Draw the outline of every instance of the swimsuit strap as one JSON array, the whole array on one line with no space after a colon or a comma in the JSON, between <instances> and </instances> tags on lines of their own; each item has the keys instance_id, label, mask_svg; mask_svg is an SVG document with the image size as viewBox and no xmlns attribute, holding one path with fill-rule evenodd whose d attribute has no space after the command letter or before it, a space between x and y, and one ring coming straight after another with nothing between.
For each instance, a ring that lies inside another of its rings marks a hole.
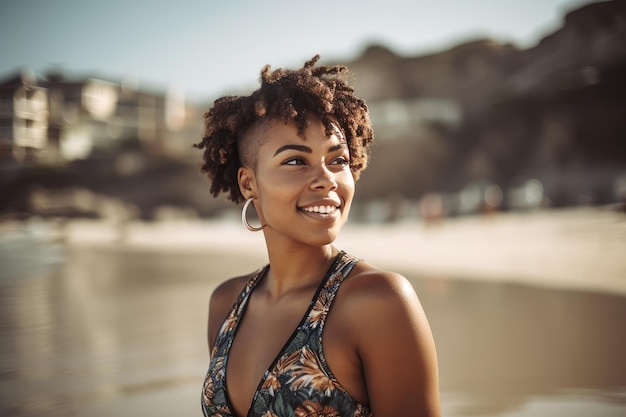
<instances>
[{"instance_id":1,"label":"swimsuit strap","mask_svg":"<svg viewBox=\"0 0 626 417\"><path fill-rule=\"evenodd\" d=\"M360 259L341 251L338 256L333 270L329 271L329 276L323 287L324 290L328 292L329 297L331 297L330 304L334 298L338 289L341 284L351 271L354 266Z\"/></svg>"},{"instance_id":2,"label":"swimsuit strap","mask_svg":"<svg viewBox=\"0 0 626 417\"><path fill-rule=\"evenodd\" d=\"M247 303L247 299L262 277L264 277L269 269L269 264L268 264L254 272L238 296L230 310L226 319L220 329L216 338L214 346L211 352L211 357L215 356L220 345L222 345L224 337L232 337L230 333L234 328L239 320ZM231 339L228 345L232 344L232 338Z\"/></svg>"},{"instance_id":3,"label":"swimsuit strap","mask_svg":"<svg viewBox=\"0 0 626 417\"><path fill-rule=\"evenodd\" d=\"M353 268L360 260L357 258L342 251L335 268L324 285L322 290L315 299L315 303L310 311L305 325L312 330L308 343L312 347L314 348L319 358L320 364L323 370L328 376L332 380L339 386L340 385L331 370L325 358L323 347L323 332L327 316L331 310L333 302L340 287Z\"/></svg>"}]
</instances>

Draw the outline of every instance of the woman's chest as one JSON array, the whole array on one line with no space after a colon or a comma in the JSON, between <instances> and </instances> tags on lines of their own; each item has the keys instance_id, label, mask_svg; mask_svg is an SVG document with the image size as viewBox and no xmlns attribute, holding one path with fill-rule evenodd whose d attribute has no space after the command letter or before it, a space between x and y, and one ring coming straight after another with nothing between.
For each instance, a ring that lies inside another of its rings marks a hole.
<instances>
[{"instance_id":1,"label":"woman's chest","mask_svg":"<svg viewBox=\"0 0 626 417\"><path fill-rule=\"evenodd\" d=\"M274 367L284 354L286 345L297 335L299 326L306 320L310 297L303 303L284 303L280 305L269 307L251 300L239 322L227 355L226 368L226 382L230 400L239 415L246 415L247 409L243 411L251 402L267 371Z\"/></svg>"}]
</instances>

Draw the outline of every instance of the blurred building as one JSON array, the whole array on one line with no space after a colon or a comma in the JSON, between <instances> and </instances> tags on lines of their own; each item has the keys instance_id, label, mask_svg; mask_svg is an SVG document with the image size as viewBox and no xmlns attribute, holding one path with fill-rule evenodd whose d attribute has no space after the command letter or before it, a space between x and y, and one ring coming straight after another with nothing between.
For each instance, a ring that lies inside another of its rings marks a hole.
<instances>
[{"instance_id":1,"label":"blurred building","mask_svg":"<svg viewBox=\"0 0 626 417\"><path fill-rule=\"evenodd\" d=\"M15 159L22 162L38 160L48 147L49 106L48 93L47 89L38 85L35 75L25 70L9 78L0 84L0 159Z\"/></svg>"},{"instance_id":2,"label":"blurred building","mask_svg":"<svg viewBox=\"0 0 626 417\"><path fill-rule=\"evenodd\" d=\"M0 215L19 216L24 215L123 218L138 216L152 219L161 206L188 208L203 213L215 211L216 204L212 204L196 168L201 155L191 147L200 138L201 122L196 108L186 100L182 92L171 88L162 93L138 88L136 83L125 81L117 83L93 77L70 79L56 70L39 79L28 70L9 76L0 83L0 203Z\"/></svg>"},{"instance_id":3,"label":"blurred building","mask_svg":"<svg viewBox=\"0 0 626 417\"><path fill-rule=\"evenodd\" d=\"M22 71L0 83L0 158L30 165L62 165L72 161L97 157L104 153L122 153L129 149L139 149L146 152L173 157L183 157L189 148L190 141L185 131L196 124L195 111L180 92L171 89L165 93L158 93L143 91L128 83L115 83L95 78L68 80L60 73L54 71L39 81L30 71Z\"/></svg>"}]
</instances>

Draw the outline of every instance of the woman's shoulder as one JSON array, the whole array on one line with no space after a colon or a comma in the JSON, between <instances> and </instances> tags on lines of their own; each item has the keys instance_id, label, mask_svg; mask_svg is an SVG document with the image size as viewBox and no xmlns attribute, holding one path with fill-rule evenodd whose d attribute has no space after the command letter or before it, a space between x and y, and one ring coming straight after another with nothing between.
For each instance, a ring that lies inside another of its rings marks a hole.
<instances>
[{"instance_id":1,"label":"woman's shoulder","mask_svg":"<svg viewBox=\"0 0 626 417\"><path fill-rule=\"evenodd\" d=\"M241 293L247 284L251 280L254 275L259 273L259 270L245 275L235 277L228 279L217 286L213 291L210 298L209 305L208 332L208 338L209 346L213 346L218 330L222 323L226 318L230 310Z\"/></svg>"},{"instance_id":2,"label":"woman's shoulder","mask_svg":"<svg viewBox=\"0 0 626 417\"><path fill-rule=\"evenodd\" d=\"M402 328L417 332L423 331L426 322L422 306L415 290L410 281L400 273L383 270L362 261L355 265L354 269L342 285L341 304L344 316L354 327L368 333L375 327L387 334L393 328ZM396 324L390 327L390 323Z\"/></svg>"},{"instance_id":3,"label":"woman's shoulder","mask_svg":"<svg viewBox=\"0 0 626 417\"><path fill-rule=\"evenodd\" d=\"M228 304L229 308L253 277L258 274L260 270L256 270L256 271L243 275L232 277L219 284L212 292L210 302L212 304Z\"/></svg>"},{"instance_id":4,"label":"woman's shoulder","mask_svg":"<svg viewBox=\"0 0 626 417\"><path fill-rule=\"evenodd\" d=\"M354 267L351 273L345 283L345 292L349 294L349 298L356 302L364 301L367 302L373 302L372 298L379 302L393 302L407 297L412 298L416 296L413 286L407 278L401 274L396 272L383 270L363 261L359 261Z\"/></svg>"}]
</instances>

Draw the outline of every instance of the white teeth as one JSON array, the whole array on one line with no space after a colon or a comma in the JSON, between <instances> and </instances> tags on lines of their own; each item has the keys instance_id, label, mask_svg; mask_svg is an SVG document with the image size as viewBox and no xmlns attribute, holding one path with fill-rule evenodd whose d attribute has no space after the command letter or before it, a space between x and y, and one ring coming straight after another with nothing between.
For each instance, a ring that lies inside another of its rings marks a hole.
<instances>
[{"instance_id":1,"label":"white teeth","mask_svg":"<svg viewBox=\"0 0 626 417\"><path fill-rule=\"evenodd\" d=\"M334 212L336 209L336 207L328 205L326 206L320 206L304 207L303 209L304 211L317 213L324 214L328 214Z\"/></svg>"}]
</instances>

